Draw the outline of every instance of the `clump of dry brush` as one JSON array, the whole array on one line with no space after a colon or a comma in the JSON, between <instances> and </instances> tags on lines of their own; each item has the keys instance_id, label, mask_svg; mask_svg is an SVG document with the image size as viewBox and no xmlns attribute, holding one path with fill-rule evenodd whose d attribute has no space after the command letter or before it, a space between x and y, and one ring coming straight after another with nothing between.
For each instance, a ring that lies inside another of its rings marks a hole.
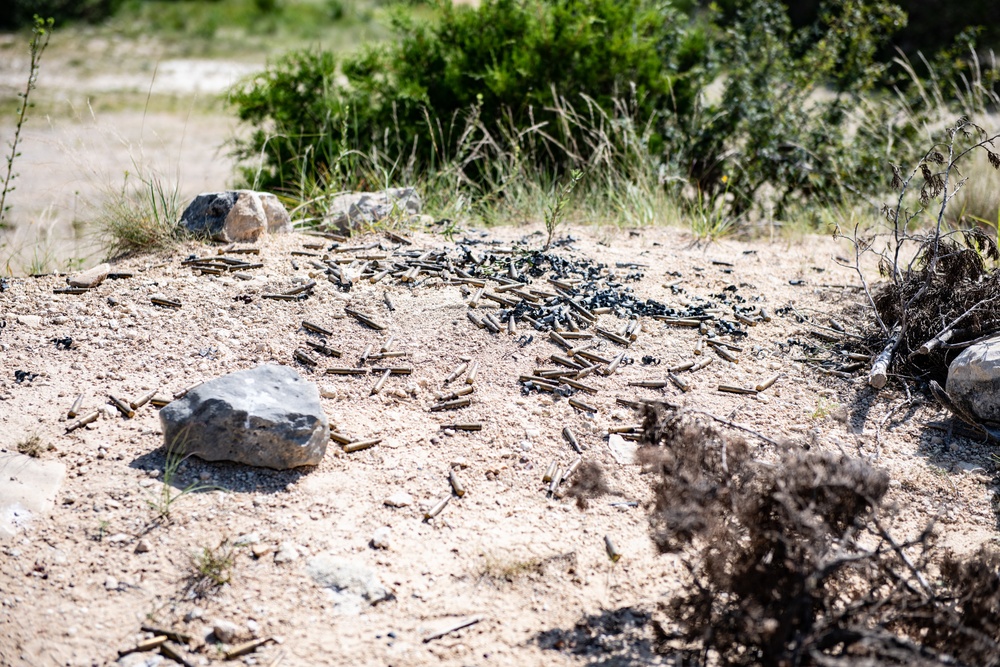
<instances>
[{"instance_id":1,"label":"clump of dry brush","mask_svg":"<svg viewBox=\"0 0 1000 667\"><path fill-rule=\"evenodd\" d=\"M655 506L650 517L653 538L661 552L679 553L691 580L685 592L663 604L677 631L665 643L681 642L672 650L685 655L685 664L710 665L820 666L859 665L1000 665L1000 554L984 549L965 559L936 548L930 528L910 541L896 541L882 522L883 502L890 483L887 475L856 458L785 447L774 464L757 460L748 442L721 431L704 419L667 406L651 406L646 410L643 460L657 475Z\"/></svg>"},{"instance_id":2,"label":"clump of dry brush","mask_svg":"<svg viewBox=\"0 0 1000 667\"><path fill-rule=\"evenodd\" d=\"M1000 333L1000 279L994 269L1000 257L996 241L996 229L950 227L945 212L966 181L961 170L974 154L984 152L992 168L1000 170L1000 135L990 135L981 127L963 118L906 173L894 164L892 186L899 193L893 206L882 207L888 231L865 234L856 226L853 235L838 235L854 244L857 271L874 312L874 324L868 340L873 349L880 350L868 381L877 389L885 385L890 370L925 380L944 381L950 361L964 348L980 340ZM861 266L863 255L875 254L883 282L872 289Z\"/></svg>"}]
</instances>

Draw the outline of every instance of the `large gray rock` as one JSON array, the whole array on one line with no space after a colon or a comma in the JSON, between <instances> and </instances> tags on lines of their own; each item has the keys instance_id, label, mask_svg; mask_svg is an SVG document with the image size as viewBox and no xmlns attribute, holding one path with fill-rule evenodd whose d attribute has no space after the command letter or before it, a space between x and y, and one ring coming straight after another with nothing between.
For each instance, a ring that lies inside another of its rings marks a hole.
<instances>
[{"instance_id":1,"label":"large gray rock","mask_svg":"<svg viewBox=\"0 0 1000 667\"><path fill-rule=\"evenodd\" d=\"M946 391L952 402L975 418L989 422L1000 422L1000 337L996 337L968 347L953 360L949 368L946 386Z\"/></svg>"},{"instance_id":2,"label":"large gray rock","mask_svg":"<svg viewBox=\"0 0 1000 667\"><path fill-rule=\"evenodd\" d=\"M321 407L317 387L301 378L295 370L281 365L265 365L252 369L233 373L207 382L188 392L184 397L169 404L159 411L166 447L185 454L193 454L209 461L225 460L278 469L285 469L318 464L324 456L329 435L328 420Z\"/></svg>"},{"instance_id":3,"label":"large gray rock","mask_svg":"<svg viewBox=\"0 0 1000 667\"><path fill-rule=\"evenodd\" d=\"M254 242L264 233L283 233L292 231L290 215L274 194L247 190L201 193L188 206L182 215L180 223L187 231L223 242Z\"/></svg>"},{"instance_id":4,"label":"large gray rock","mask_svg":"<svg viewBox=\"0 0 1000 667\"><path fill-rule=\"evenodd\" d=\"M407 219L421 213L422 203L419 195L414 188L392 188L380 192L343 194L333 199L324 218L324 225L344 231L348 231L364 225L391 218Z\"/></svg>"},{"instance_id":5,"label":"large gray rock","mask_svg":"<svg viewBox=\"0 0 1000 667\"><path fill-rule=\"evenodd\" d=\"M0 453L0 542L7 540L22 530L29 528L35 520L48 513L59 490L65 475L65 466L61 463L53 461L43 461L19 454L11 453Z\"/></svg>"}]
</instances>

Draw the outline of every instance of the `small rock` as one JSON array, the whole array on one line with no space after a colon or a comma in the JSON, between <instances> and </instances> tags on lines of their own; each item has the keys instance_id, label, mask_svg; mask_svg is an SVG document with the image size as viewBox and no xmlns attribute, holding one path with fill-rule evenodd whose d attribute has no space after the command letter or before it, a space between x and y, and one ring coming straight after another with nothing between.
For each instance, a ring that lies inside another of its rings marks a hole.
<instances>
[{"instance_id":1,"label":"small rock","mask_svg":"<svg viewBox=\"0 0 1000 667\"><path fill-rule=\"evenodd\" d=\"M953 402L979 419L990 422L1000 422L1000 337L995 337L965 348L950 364L946 384L946 392Z\"/></svg>"},{"instance_id":2,"label":"small rock","mask_svg":"<svg viewBox=\"0 0 1000 667\"><path fill-rule=\"evenodd\" d=\"M189 623L193 621L197 620L203 617L204 611L199 607L195 607L186 613L184 617L184 621Z\"/></svg>"},{"instance_id":3,"label":"small rock","mask_svg":"<svg viewBox=\"0 0 1000 667\"><path fill-rule=\"evenodd\" d=\"M276 233L290 232L292 227L288 213L273 194L247 190L203 193L195 198L184 211L180 223L189 232L205 235L222 242L245 241L254 242L265 232Z\"/></svg>"},{"instance_id":4,"label":"small rock","mask_svg":"<svg viewBox=\"0 0 1000 667\"><path fill-rule=\"evenodd\" d=\"M254 544L251 548L251 552L254 557L258 559L266 555L272 551L272 546L265 544Z\"/></svg>"},{"instance_id":5,"label":"small rock","mask_svg":"<svg viewBox=\"0 0 1000 667\"><path fill-rule=\"evenodd\" d=\"M619 464L624 465L637 464L636 455L639 446L633 442L626 441L620 434L609 434L608 444L612 455Z\"/></svg>"},{"instance_id":6,"label":"small rock","mask_svg":"<svg viewBox=\"0 0 1000 667\"><path fill-rule=\"evenodd\" d=\"M412 505L414 500L411 494L401 491L397 491L390 495L383 501L386 506L398 508L406 507Z\"/></svg>"},{"instance_id":7,"label":"small rock","mask_svg":"<svg viewBox=\"0 0 1000 667\"><path fill-rule=\"evenodd\" d=\"M324 226L333 227L345 231L380 221L393 216L405 219L421 214L422 204L420 197L413 188L391 188L380 192L344 194L334 198L329 204L324 222Z\"/></svg>"},{"instance_id":8,"label":"small rock","mask_svg":"<svg viewBox=\"0 0 1000 667\"><path fill-rule=\"evenodd\" d=\"M164 664L164 659L162 655L155 653L142 652L144 653L130 653L120 657L116 663L117 667L159 667Z\"/></svg>"},{"instance_id":9,"label":"small rock","mask_svg":"<svg viewBox=\"0 0 1000 667\"><path fill-rule=\"evenodd\" d=\"M234 546L244 546L256 544L260 541L260 537L259 533L254 532L252 533L248 533L238 536L234 542L233 541Z\"/></svg>"},{"instance_id":10,"label":"small rock","mask_svg":"<svg viewBox=\"0 0 1000 667\"><path fill-rule=\"evenodd\" d=\"M151 544L148 539L142 538L137 542L135 549L135 553L147 553L152 550Z\"/></svg>"},{"instance_id":11,"label":"small rock","mask_svg":"<svg viewBox=\"0 0 1000 667\"><path fill-rule=\"evenodd\" d=\"M519 444L521 450L527 452L531 451L533 447L531 442L526 440L522 440Z\"/></svg>"},{"instance_id":12,"label":"small rock","mask_svg":"<svg viewBox=\"0 0 1000 667\"><path fill-rule=\"evenodd\" d=\"M105 580L104 585L105 589L111 591L118 590L119 586L118 580L111 576L108 576Z\"/></svg>"},{"instance_id":13,"label":"small rock","mask_svg":"<svg viewBox=\"0 0 1000 667\"><path fill-rule=\"evenodd\" d=\"M225 620L220 619L213 622L213 633L218 640L225 644L232 644L237 638L239 634L239 628L235 623Z\"/></svg>"},{"instance_id":14,"label":"small rock","mask_svg":"<svg viewBox=\"0 0 1000 667\"><path fill-rule=\"evenodd\" d=\"M111 536L107 538L107 541L112 544L122 544L126 543L130 541L130 537L126 534L122 533L118 533Z\"/></svg>"},{"instance_id":15,"label":"small rock","mask_svg":"<svg viewBox=\"0 0 1000 667\"><path fill-rule=\"evenodd\" d=\"M371 542L373 547L377 549L390 549L391 528L387 526L383 526L374 531Z\"/></svg>"},{"instance_id":16,"label":"small rock","mask_svg":"<svg viewBox=\"0 0 1000 667\"><path fill-rule=\"evenodd\" d=\"M105 262L90 269L75 274L67 278L68 286L75 287L92 288L101 284L107 277L110 272L110 265Z\"/></svg>"},{"instance_id":17,"label":"small rock","mask_svg":"<svg viewBox=\"0 0 1000 667\"><path fill-rule=\"evenodd\" d=\"M325 553L316 556L310 560L307 566L307 572L318 584L338 592L345 592L361 597L373 605L389 597L389 592L371 569L367 567L329 553Z\"/></svg>"},{"instance_id":18,"label":"small rock","mask_svg":"<svg viewBox=\"0 0 1000 667\"><path fill-rule=\"evenodd\" d=\"M39 328L42 323L42 317L37 315L20 315L16 318L19 323L32 328Z\"/></svg>"},{"instance_id":19,"label":"small rock","mask_svg":"<svg viewBox=\"0 0 1000 667\"><path fill-rule=\"evenodd\" d=\"M251 636L255 638L259 637L261 629L260 624L256 621L251 619L246 623L247 629Z\"/></svg>"},{"instance_id":20,"label":"small rock","mask_svg":"<svg viewBox=\"0 0 1000 667\"><path fill-rule=\"evenodd\" d=\"M287 542L283 542L279 546L274 558L274 563L281 564L297 560L300 556L299 549L293 543Z\"/></svg>"}]
</instances>

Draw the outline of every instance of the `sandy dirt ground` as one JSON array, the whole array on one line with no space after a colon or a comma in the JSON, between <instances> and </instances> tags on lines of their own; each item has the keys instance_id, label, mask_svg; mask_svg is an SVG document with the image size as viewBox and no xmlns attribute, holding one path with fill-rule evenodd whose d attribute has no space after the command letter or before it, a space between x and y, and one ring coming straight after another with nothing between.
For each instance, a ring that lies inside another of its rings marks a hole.
<instances>
[{"instance_id":1,"label":"sandy dirt ground","mask_svg":"<svg viewBox=\"0 0 1000 667\"><path fill-rule=\"evenodd\" d=\"M123 260L113 270L133 274L82 294L53 294L66 281L60 276L10 279L0 297L0 449L11 451L33 434L44 444L41 460L64 464L67 474L50 512L35 517L0 549L0 665L113 665L119 653L152 636L143 624L188 633L191 664L215 664L223 652L211 632L217 620L236 624L234 643L255 638L276 638L240 660L247 665L632 665L661 663L648 620L662 613L657 604L685 585L677 559L657 553L647 531L652 479L639 465L618 462L609 446L608 430L638 422L637 413L615 399L665 399L725 417L772 437L865 458L891 474L892 521L901 535L914 534L935 516L942 543L964 553L996 539L994 469L988 448L942 431L931 422L948 422L942 410L918 396L911 404L897 385L876 394L864 383L864 371L846 378L819 372L808 358L827 357L834 346L809 333L859 301L853 274L833 261L845 250L826 237L791 244L729 241L697 248L678 230L563 229L576 240L555 250L560 257L601 261L635 296L677 306L734 294L770 312L773 319L747 328L730 363L710 350L696 357L698 331L644 317L629 348L598 337L597 353L610 357L623 350L632 361L610 376L590 375L596 393L574 396L596 408L593 414L574 409L563 396L524 391L518 377L545 366L562 348L524 324L514 336L475 328L462 288L424 275L415 284L360 281L347 293L320 274L310 298L289 303L260 298L306 282L331 242L300 234L265 238L252 280L198 274L180 261L216 250L193 242L171 254ZM188 459L170 483L175 492L196 481L218 487L182 496L171 506L170 521L158 521L150 502L162 497L165 457L157 410L147 405L127 420L106 404L108 394L133 397L153 389L168 396L196 382L266 363L289 364L320 388L324 410L336 430L356 438L381 437L379 445L348 455L333 441L319 467L282 472ZM552 460L566 466L577 457L560 433L568 425L579 435L583 459L601 464L613 493L580 510L571 499L548 495L542 476ZM394 597L374 606L351 604L314 582L306 572L311 559L327 552L373 569ZM369 343L377 347L391 335L412 375L391 377L382 392L371 396L375 376L327 376L324 367L353 365ZM190 589L194 556L227 540L236 546L231 582L197 597ZM430 412L446 378L465 356L480 363L470 406L451 412ZM329 345L344 353L312 370L292 358L308 337L303 319L330 329ZM461 232L455 237L530 249L542 245L540 231L531 227ZM681 374L691 390L638 388L629 382L665 378L665 367L711 357L708 367ZM85 410L101 408L101 419L67 435L66 411L81 392ZM467 489L430 522L424 510L449 493L448 475L454 469ZM780 380L757 396L721 393L718 384L750 387L777 373ZM440 234L415 232L413 249L457 248ZM388 327L379 333L344 315L346 305L369 313ZM120 665L157 664L153 652L124 657ZM400 491L412 495L412 505L391 508L383 501ZM479 432L441 430L454 421L483 423ZM477 618L476 624L425 642L437 630ZM376 529L389 527L388 549L370 546ZM367 236L351 242L397 248L386 236ZM626 322L602 313L597 325L619 331ZM151 304L156 294L182 303L176 311ZM750 437L760 458L774 457L774 447ZM623 556L614 564L605 550L608 535ZM52 339L72 338L71 349L59 349ZM16 382L16 370L38 375ZM532 286L552 287L539 275Z\"/></svg>"}]
</instances>

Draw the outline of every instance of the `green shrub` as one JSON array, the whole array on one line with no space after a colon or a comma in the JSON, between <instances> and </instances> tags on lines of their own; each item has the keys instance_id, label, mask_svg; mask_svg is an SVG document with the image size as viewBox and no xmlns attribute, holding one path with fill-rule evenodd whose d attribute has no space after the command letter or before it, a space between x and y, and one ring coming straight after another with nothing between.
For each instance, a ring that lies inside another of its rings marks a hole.
<instances>
[{"instance_id":1,"label":"green shrub","mask_svg":"<svg viewBox=\"0 0 1000 667\"><path fill-rule=\"evenodd\" d=\"M289 54L232 91L231 101L252 134L234 145L248 183L310 201L332 191L420 181L451 193L454 199L512 202L529 190L515 185L517 179L552 185L579 169L587 174L578 192L595 192L594 180L620 190L635 182L643 192L658 186L708 212L721 229L766 215L783 220L813 204L836 205L883 194L890 160L907 162L921 127L949 103L943 83L964 68L957 50L942 56L941 80L910 87L918 91L937 90L937 96L897 95L883 87L890 74L876 56L907 20L902 10L885 0L827 0L814 23L796 30L779 0L735 0L727 17L709 10L693 18L673 4L654 0L486 0L477 8L441 4L436 20L420 22L396 13L393 40L337 62L331 53L302 51ZM967 111L974 95L969 86L960 104ZM907 78L920 78L910 66L898 70Z\"/></svg>"},{"instance_id":2,"label":"green shrub","mask_svg":"<svg viewBox=\"0 0 1000 667\"><path fill-rule=\"evenodd\" d=\"M345 158L344 147L377 147L404 160L409 173L424 173L453 160L467 135L470 117L485 135L510 147L526 128L534 128L531 139L545 139L520 146L530 152L524 159L549 169L565 171L570 163L590 159L584 130L569 123L557 107L585 95L607 114L613 112L617 101L628 100L632 117L644 120L662 114L691 114L701 82L699 70L706 58L707 43L700 33L688 29L688 18L668 5L638 0L486 0L477 8L443 4L436 22L419 22L397 13L393 23L396 39L343 61L339 80L331 53L294 52L233 92L232 100L241 119L257 128L249 140L237 144L238 156L253 164L247 175L260 186L287 190L306 182L328 182ZM484 168L472 167L471 179L482 180Z\"/></svg>"}]
</instances>

